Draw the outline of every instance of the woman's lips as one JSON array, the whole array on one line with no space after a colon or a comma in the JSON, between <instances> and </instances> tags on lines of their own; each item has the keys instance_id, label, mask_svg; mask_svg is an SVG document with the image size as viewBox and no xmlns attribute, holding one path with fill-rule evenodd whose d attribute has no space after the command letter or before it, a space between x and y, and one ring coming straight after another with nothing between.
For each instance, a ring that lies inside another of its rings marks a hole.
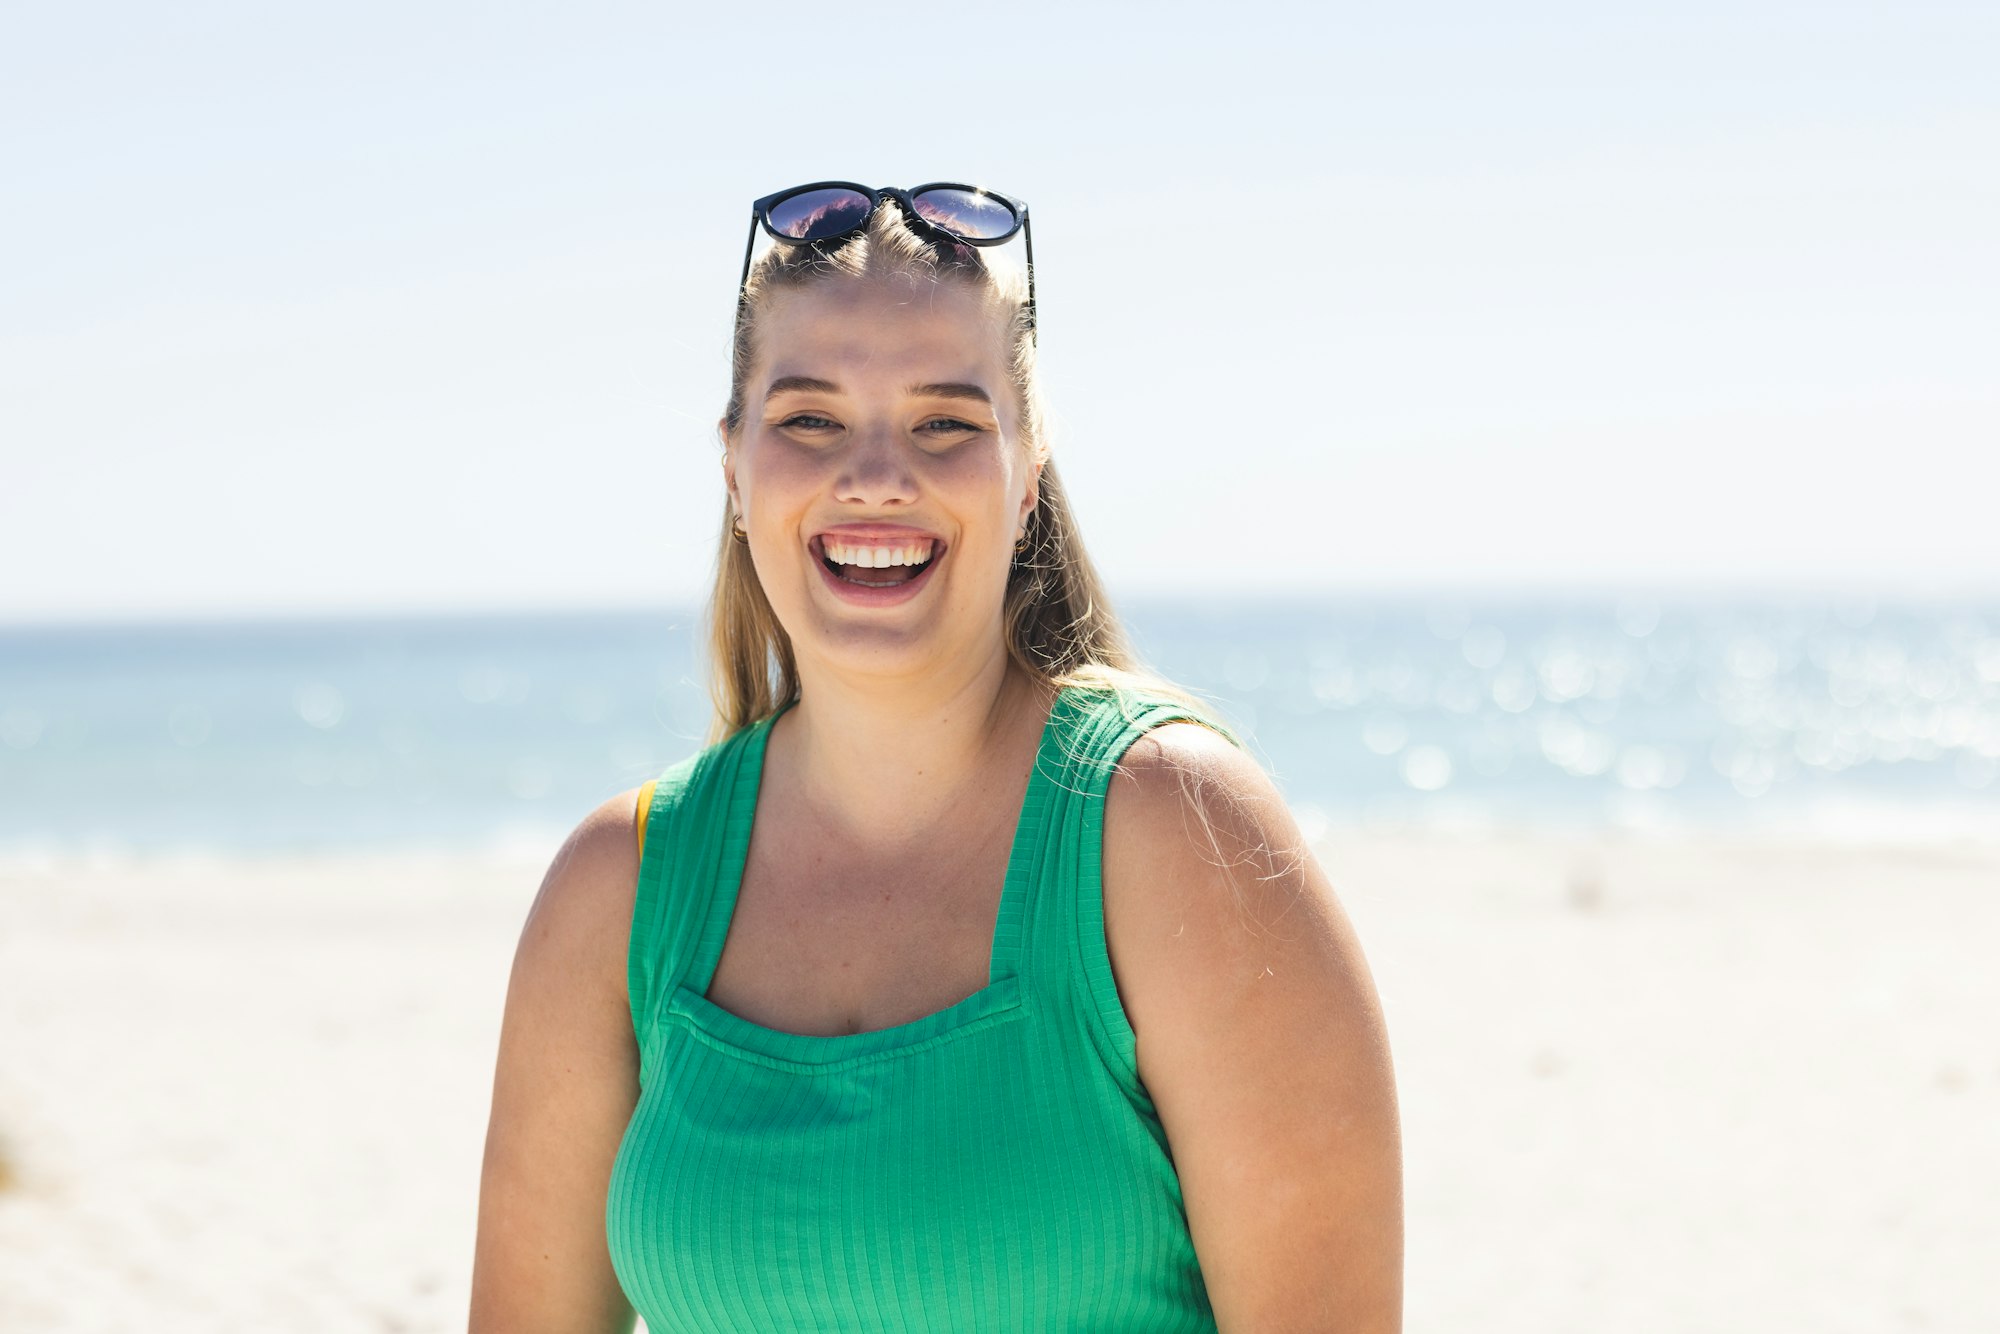
<instances>
[{"instance_id":1,"label":"woman's lips","mask_svg":"<svg viewBox=\"0 0 2000 1334\"><path fill-rule=\"evenodd\" d=\"M909 525L881 523L852 523L833 526L815 535L815 543L831 538L837 541L891 545L940 540L934 533Z\"/></svg>"},{"instance_id":2,"label":"woman's lips","mask_svg":"<svg viewBox=\"0 0 2000 1334\"><path fill-rule=\"evenodd\" d=\"M827 587L843 601L855 605L871 607L893 606L914 598L928 582L936 568L947 555L947 549L940 544L934 545L932 556L915 576L902 582L872 586L849 581L830 568L820 538L816 536L810 545L814 563Z\"/></svg>"}]
</instances>

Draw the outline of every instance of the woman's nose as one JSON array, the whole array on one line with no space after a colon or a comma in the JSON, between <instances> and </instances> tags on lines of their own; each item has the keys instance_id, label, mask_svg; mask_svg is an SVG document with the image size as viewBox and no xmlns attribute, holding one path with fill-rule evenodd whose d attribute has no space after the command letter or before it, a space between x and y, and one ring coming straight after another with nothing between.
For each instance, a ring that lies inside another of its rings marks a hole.
<instances>
[{"instance_id":1,"label":"woman's nose","mask_svg":"<svg viewBox=\"0 0 2000 1334\"><path fill-rule=\"evenodd\" d=\"M855 436L845 454L837 483L837 498L857 500L868 503L915 498L916 482L907 451L889 428L872 428Z\"/></svg>"}]
</instances>

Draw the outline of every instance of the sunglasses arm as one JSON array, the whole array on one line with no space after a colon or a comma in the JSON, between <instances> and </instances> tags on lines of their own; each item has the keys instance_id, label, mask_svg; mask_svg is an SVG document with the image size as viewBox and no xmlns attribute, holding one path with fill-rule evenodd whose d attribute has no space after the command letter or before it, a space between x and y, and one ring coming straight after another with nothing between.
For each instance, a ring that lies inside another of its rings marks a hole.
<instances>
[{"instance_id":1,"label":"sunglasses arm","mask_svg":"<svg viewBox=\"0 0 2000 1334\"><path fill-rule=\"evenodd\" d=\"M1034 264L1032 250L1032 233L1028 215L1024 206L1022 213L1022 229L1028 288L1028 321L1032 337L1038 344L1038 322L1035 304L1034 281Z\"/></svg>"},{"instance_id":2,"label":"sunglasses arm","mask_svg":"<svg viewBox=\"0 0 2000 1334\"><path fill-rule=\"evenodd\" d=\"M758 225L757 211L753 209L746 245L742 273L739 283L739 317L741 312L752 256L754 251Z\"/></svg>"}]
</instances>

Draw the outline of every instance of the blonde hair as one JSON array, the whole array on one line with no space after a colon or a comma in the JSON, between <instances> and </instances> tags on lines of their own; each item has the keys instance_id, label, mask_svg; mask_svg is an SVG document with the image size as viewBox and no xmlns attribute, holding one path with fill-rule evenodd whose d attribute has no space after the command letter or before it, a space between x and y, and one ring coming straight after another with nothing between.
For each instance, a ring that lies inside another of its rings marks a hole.
<instances>
[{"instance_id":1,"label":"blonde hair","mask_svg":"<svg viewBox=\"0 0 2000 1334\"><path fill-rule=\"evenodd\" d=\"M1010 569L1003 607L1003 631L1011 659L1049 687L1134 688L1162 694L1207 713L1207 702L1147 668L1135 652L1085 548L1051 451L1023 274L988 268L975 248L920 235L904 223L899 207L885 202L863 231L833 244L777 244L751 269L731 349L731 387L722 425L727 442L741 438L760 315L775 294L837 279L888 278L969 284L984 292L990 308L1001 314L1009 344L1007 361L1027 457L1042 462L1036 505L1028 518L1025 547ZM709 692L715 710L708 737L712 744L769 715L797 696L800 687L793 647L764 594L746 544L732 536L733 512L725 496L717 548L716 574L706 613L710 663Z\"/></svg>"}]
</instances>

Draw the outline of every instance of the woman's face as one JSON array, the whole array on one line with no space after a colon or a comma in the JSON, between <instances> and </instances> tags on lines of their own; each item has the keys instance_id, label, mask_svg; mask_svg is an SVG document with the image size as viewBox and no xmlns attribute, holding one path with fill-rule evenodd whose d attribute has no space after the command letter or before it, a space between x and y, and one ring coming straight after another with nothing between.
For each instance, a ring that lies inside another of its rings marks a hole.
<instances>
[{"instance_id":1,"label":"woman's face","mask_svg":"<svg viewBox=\"0 0 2000 1334\"><path fill-rule=\"evenodd\" d=\"M1005 326L974 289L948 282L840 278L776 295L763 312L740 435L725 452L725 476L762 586L803 665L820 661L875 675L922 676L976 669L1002 647L1001 611L1014 544L1035 503L1040 464L1025 457L1012 385L1003 359Z\"/></svg>"}]
</instances>

